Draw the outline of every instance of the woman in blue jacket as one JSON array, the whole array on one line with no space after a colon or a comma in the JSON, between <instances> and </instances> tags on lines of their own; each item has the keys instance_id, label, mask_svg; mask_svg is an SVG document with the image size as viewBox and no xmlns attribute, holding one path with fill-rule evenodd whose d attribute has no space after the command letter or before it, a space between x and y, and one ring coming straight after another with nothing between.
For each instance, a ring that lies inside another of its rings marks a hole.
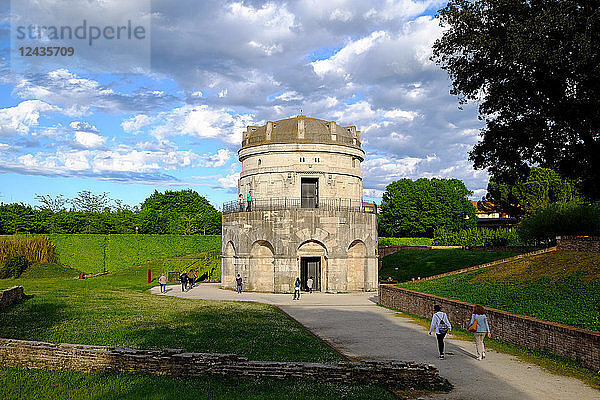
<instances>
[{"instance_id":1,"label":"woman in blue jacket","mask_svg":"<svg viewBox=\"0 0 600 400\"><path fill-rule=\"evenodd\" d=\"M471 319L469 325L470 327L474 321L477 321L477 328L474 334L474 339L476 346L477 356L477 360L483 360L486 356L484 344L484 340L485 336L491 337L491 335L487 318L485 314L485 309L480 305L475 305Z\"/></svg>"}]
</instances>

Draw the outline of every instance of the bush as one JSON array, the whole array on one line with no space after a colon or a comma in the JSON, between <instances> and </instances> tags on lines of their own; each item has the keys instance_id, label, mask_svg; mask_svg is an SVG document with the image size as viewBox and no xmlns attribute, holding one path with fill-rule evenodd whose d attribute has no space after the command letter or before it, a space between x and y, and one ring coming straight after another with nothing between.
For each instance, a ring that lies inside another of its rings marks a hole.
<instances>
[{"instance_id":1,"label":"bush","mask_svg":"<svg viewBox=\"0 0 600 400\"><path fill-rule=\"evenodd\" d=\"M378 237L378 244L381 246L431 246L433 243L433 239L429 238L422 238L418 237L412 238L408 237L404 238L386 237Z\"/></svg>"},{"instance_id":2,"label":"bush","mask_svg":"<svg viewBox=\"0 0 600 400\"><path fill-rule=\"evenodd\" d=\"M574 201L565 203L553 203L543 208L539 209L521 222L518 228L518 234L525 241L539 241L550 242L554 240L556 236L568 234L579 234L596 235L600 234L600 202L589 204Z\"/></svg>"},{"instance_id":3,"label":"bush","mask_svg":"<svg viewBox=\"0 0 600 400\"><path fill-rule=\"evenodd\" d=\"M23 256L27 259L29 263L52 263L56 261L55 248L53 243L49 240L47 236L41 235L13 235L11 236L4 236L0 237L0 263L4 262L9 259L16 256Z\"/></svg>"},{"instance_id":4,"label":"bush","mask_svg":"<svg viewBox=\"0 0 600 400\"><path fill-rule=\"evenodd\" d=\"M12 277L17 279L30 265L29 261L23 256L15 256L10 258L5 262L0 270L0 278L4 279Z\"/></svg>"},{"instance_id":5,"label":"bush","mask_svg":"<svg viewBox=\"0 0 600 400\"><path fill-rule=\"evenodd\" d=\"M434 242L439 245L450 246L521 246L526 243L520 238L515 229L509 228L490 229L488 228L473 228L458 231L454 231L443 229L437 229L434 234Z\"/></svg>"}]
</instances>

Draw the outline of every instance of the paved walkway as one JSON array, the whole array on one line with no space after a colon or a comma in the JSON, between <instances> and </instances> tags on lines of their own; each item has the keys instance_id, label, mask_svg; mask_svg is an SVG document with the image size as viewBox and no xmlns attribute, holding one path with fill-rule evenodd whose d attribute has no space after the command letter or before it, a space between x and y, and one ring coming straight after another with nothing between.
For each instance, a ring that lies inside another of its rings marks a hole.
<instances>
[{"instance_id":1,"label":"paved walkway","mask_svg":"<svg viewBox=\"0 0 600 400\"><path fill-rule=\"evenodd\" d=\"M243 293L239 295L232 291L218 289L218 284L201 284L188 292L182 293L180 286L169 286L167 295L185 298L219 300L254 301L277 305L316 334L353 359L392 359L433 364L438 367L441 376L448 378L456 387L451 393L429 395L426 399L504 399L509 400L522 399L559 400L567 399L596 400L600 398L600 393L576 379L553 375L532 364L521 362L514 356L488 351L486 360L476 361L474 354L474 343L450 338L446 341L446 360L437 360L437 347L435 337L427 336L427 330L395 312L376 305L376 296L372 293L334 294L302 294L301 301L293 301L290 294ZM159 293L159 287L151 289L153 293Z\"/></svg>"}]
</instances>

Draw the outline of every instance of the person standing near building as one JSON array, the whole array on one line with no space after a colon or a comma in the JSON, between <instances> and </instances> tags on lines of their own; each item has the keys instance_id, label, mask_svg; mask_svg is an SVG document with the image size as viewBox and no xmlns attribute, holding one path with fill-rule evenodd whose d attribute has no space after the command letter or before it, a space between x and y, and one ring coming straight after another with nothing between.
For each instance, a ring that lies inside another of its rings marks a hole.
<instances>
[{"instance_id":1,"label":"person standing near building","mask_svg":"<svg viewBox=\"0 0 600 400\"><path fill-rule=\"evenodd\" d=\"M444 338L448 332L450 332L452 328L447 316L443 311L442 313L440 305L435 305L430 327L429 336L435 329L438 344L439 354L439 359L442 360L444 359Z\"/></svg>"},{"instance_id":2,"label":"person standing near building","mask_svg":"<svg viewBox=\"0 0 600 400\"><path fill-rule=\"evenodd\" d=\"M163 272L159 278L160 290L161 293L166 293L166 290L167 278Z\"/></svg>"},{"instance_id":3,"label":"person standing near building","mask_svg":"<svg viewBox=\"0 0 600 400\"><path fill-rule=\"evenodd\" d=\"M296 278L296 280L294 284L294 296L293 300L300 300L300 285L301 287L300 279L298 278Z\"/></svg>"},{"instance_id":4,"label":"person standing near building","mask_svg":"<svg viewBox=\"0 0 600 400\"><path fill-rule=\"evenodd\" d=\"M309 293L313 294L312 293L313 289L313 285L314 281L312 276L310 276L307 280L307 285Z\"/></svg>"},{"instance_id":5,"label":"person standing near building","mask_svg":"<svg viewBox=\"0 0 600 400\"><path fill-rule=\"evenodd\" d=\"M250 190L247 195L247 211L251 211L252 197L252 191Z\"/></svg>"},{"instance_id":6,"label":"person standing near building","mask_svg":"<svg viewBox=\"0 0 600 400\"><path fill-rule=\"evenodd\" d=\"M240 294L241 294L242 290L242 279L240 275L241 274L237 274L236 283L237 289L237 293Z\"/></svg>"},{"instance_id":7,"label":"person standing near building","mask_svg":"<svg viewBox=\"0 0 600 400\"><path fill-rule=\"evenodd\" d=\"M476 328L474 332L474 339L476 347L477 356L477 360L483 360L486 356L484 342L485 336L491 337L491 335L487 318L484 307L480 305L475 305L474 308L469 325L471 327L476 320Z\"/></svg>"},{"instance_id":8,"label":"person standing near building","mask_svg":"<svg viewBox=\"0 0 600 400\"><path fill-rule=\"evenodd\" d=\"M242 212L244 211L244 202L243 195L244 194L240 193L238 199L239 211Z\"/></svg>"}]
</instances>

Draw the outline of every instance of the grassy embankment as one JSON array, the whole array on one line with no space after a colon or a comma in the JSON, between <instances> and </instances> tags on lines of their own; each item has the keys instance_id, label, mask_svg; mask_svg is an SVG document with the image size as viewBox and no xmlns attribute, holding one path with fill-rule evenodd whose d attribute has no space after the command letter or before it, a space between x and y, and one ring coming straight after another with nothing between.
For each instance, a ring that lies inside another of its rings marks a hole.
<instances>
[{"instance_id":1,"label":"grassy embankment","mask_svg":"<svg viewBox=\"0 0 600 400\"><path fill-rule=\"evenodd\" d=\"M255 303L190 300L149 294L147 289L156 283L147 284L147 265L124 267L108 275L82 280L72 278L79 273L78 269L51 264L39 264L31 267L21 278L0 280L0 289L22 284L29 299L0 311L0 337L33 340L143 348L178 348L198 352L231 352L257 360L314 361L337 362L341 357L273 306ZM63 371L30 371L12 368L0 368L0 394L6 398L73 399L102 398L179 398L183 395L205 398L237 399L242 398L325 398L389 398L389 394L380 388L364 386L330 385L286 381L282 382L267 380L258 383L244 380L214 378L182 379L134 374L91 374ZM173 249L166 246L163 254L152 253L153 257L168 258ZM133 258L131 254L120 254L122 263L141 260ZM133 247L124 245L121 251L125 253ZM73 259L86 259L75 252ZM65 254L58 244L59 257ZM210 244L199 250L210 251ZM86 252L86 246L82 244L79 251Z\"/></svg>"},{"instance_id":2,"label":"grassy embankment","mask_svg":"<svg viewBox=\"0 0 600 400\"><path fill-rule=\"evenodd\" d=\"M401 286L419 291L508 311L541 319L593 330L600 331L600 309L597 302L600 297L600 253L566 252L553 252L525 258L471 272L453 275L428 281L409 283Z\"/></svg>"},{"instance_id":3,"label":"grassy embankment","mask_svg":"<svg viewBox=\"0 0 600 400\"><path fill-rule=\"evenodd\" d=\"M403 250L383 258L383 266L379 273L379 277L383 280L390 276L401 282L409 281L413 278L432 276L456 270L486 263L492 261L515 256L519 252L499 251L473 251L458 249L436 249L432 250Z\"/></svg>"}]
</instances>

